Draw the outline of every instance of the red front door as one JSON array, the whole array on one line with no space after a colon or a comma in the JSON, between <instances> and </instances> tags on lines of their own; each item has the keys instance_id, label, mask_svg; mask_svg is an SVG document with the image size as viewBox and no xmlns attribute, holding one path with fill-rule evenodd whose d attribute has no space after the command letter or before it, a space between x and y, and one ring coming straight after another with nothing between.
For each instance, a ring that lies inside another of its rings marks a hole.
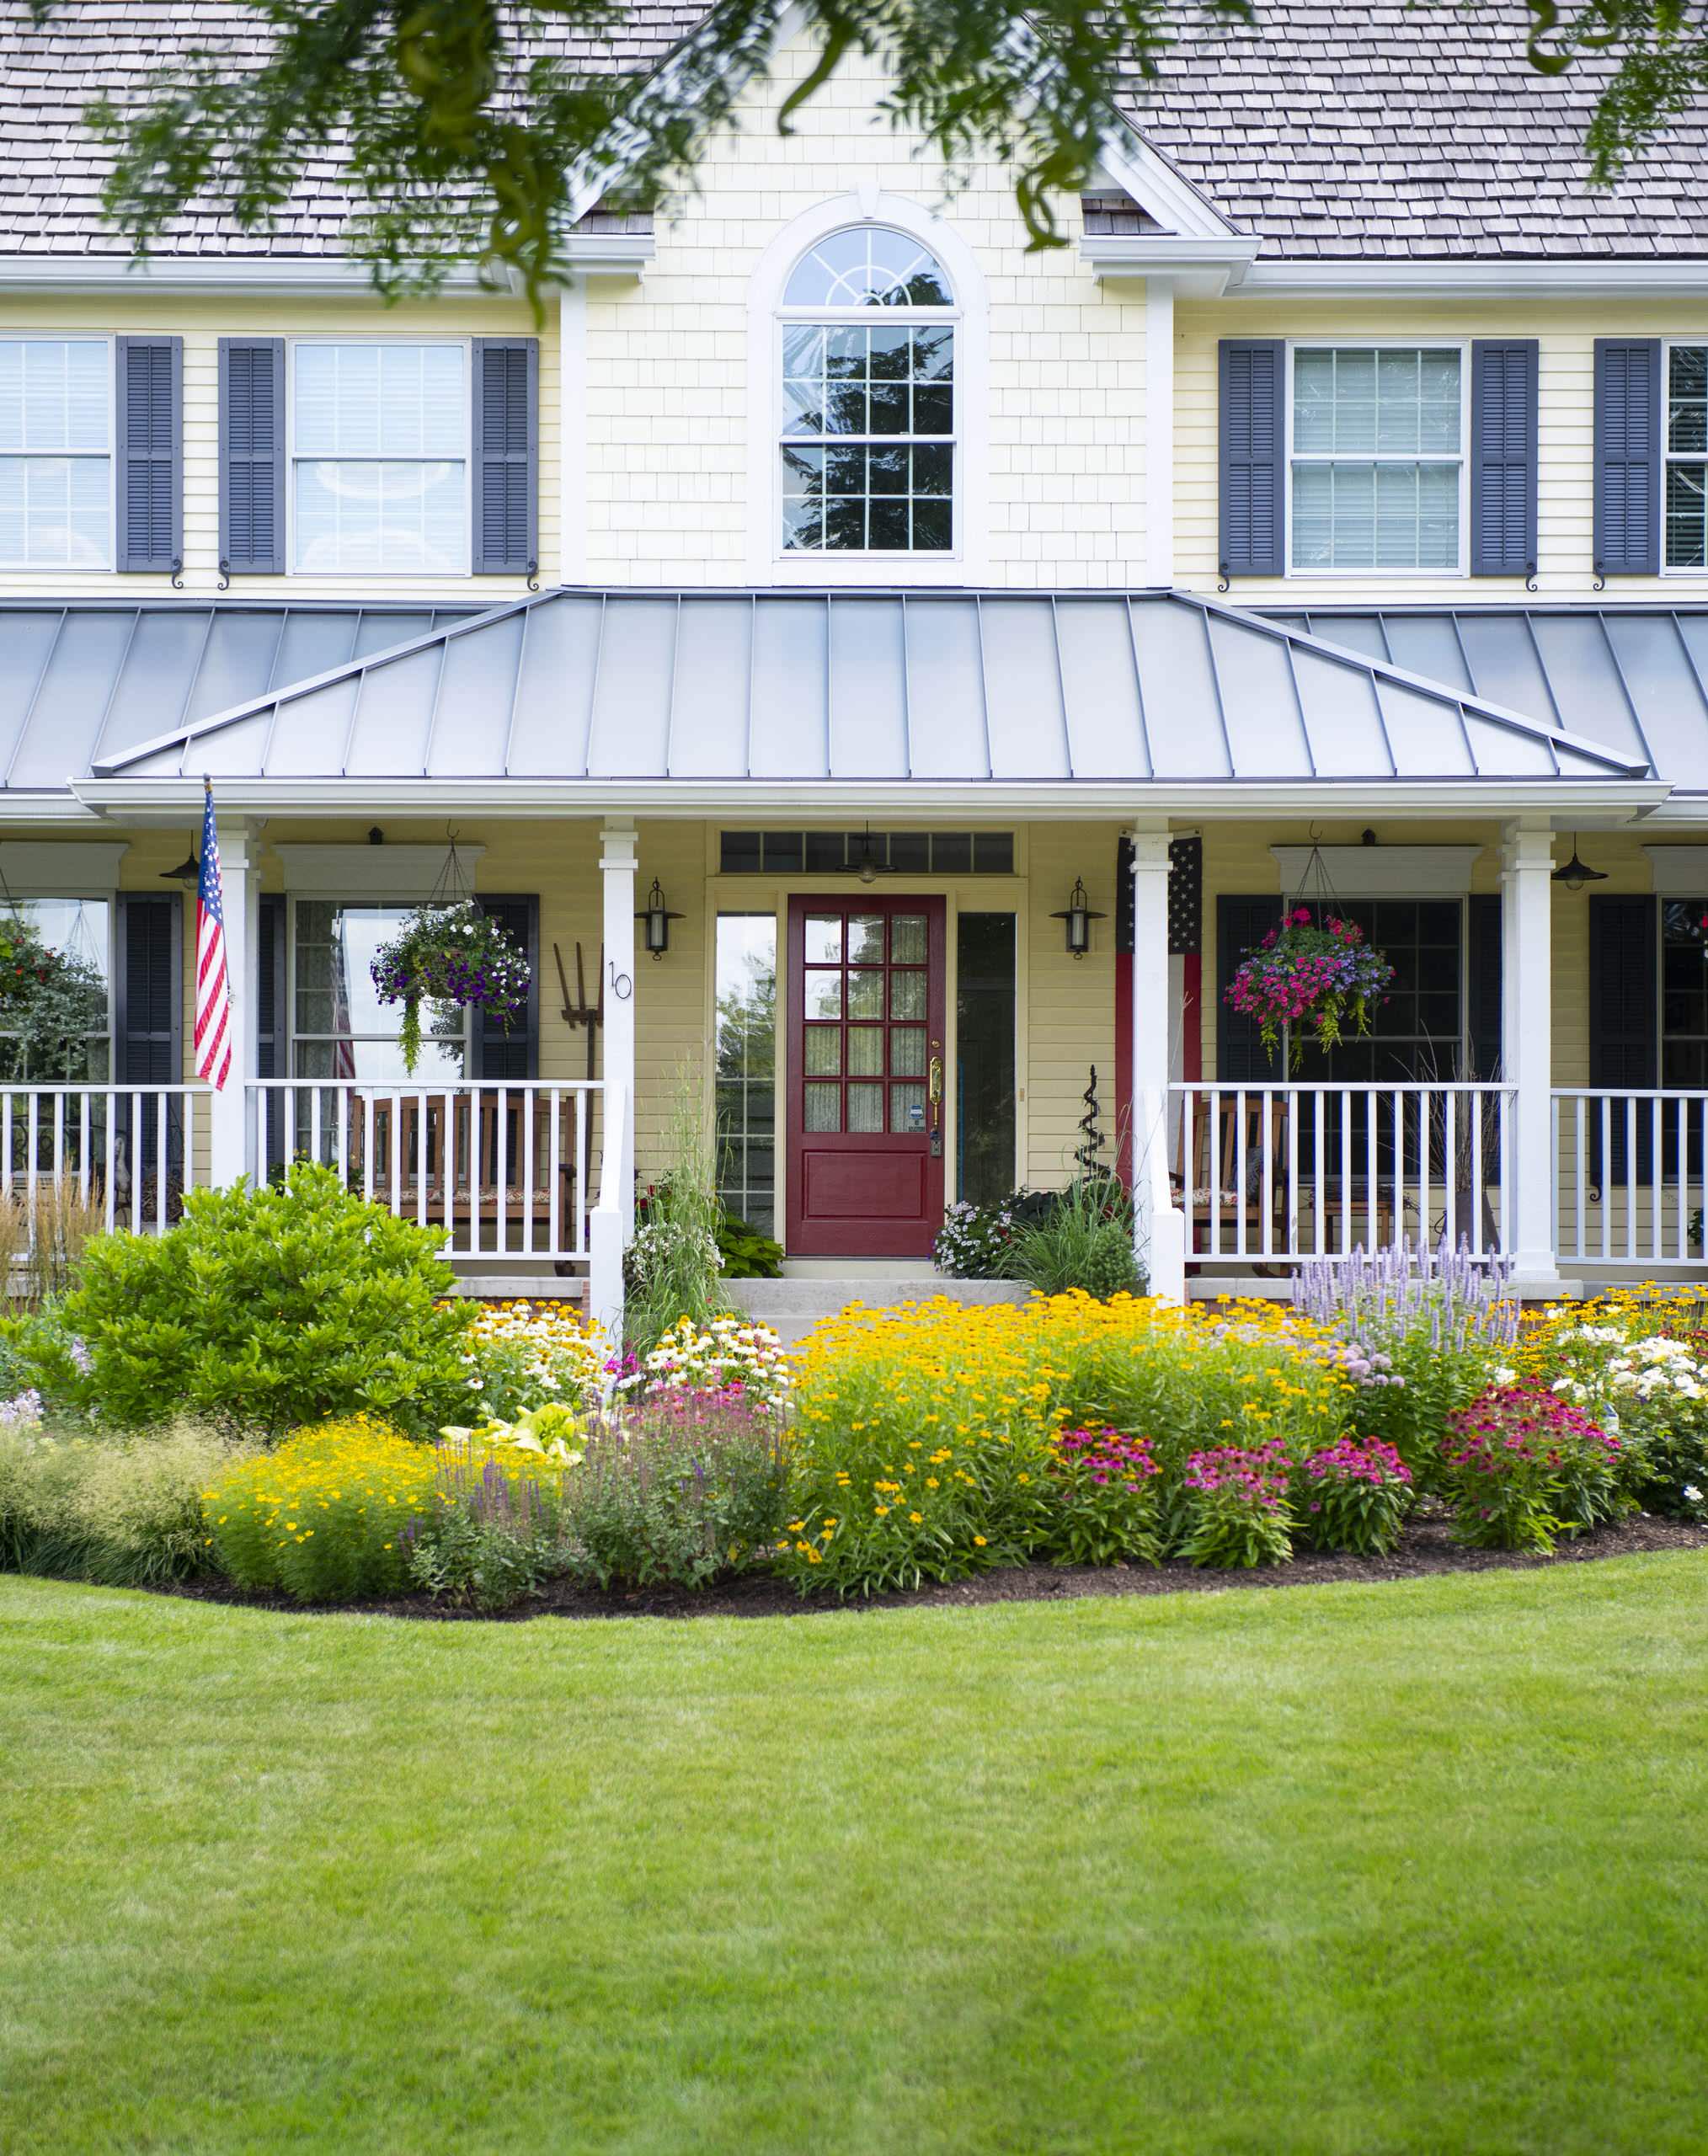
<instances>
[{"instance_id":1,"label":"red front door","mask_svg":"<svg viewBox=\"0 0 1708 2156\"><path fill-rule=\"evenodd\" d=\"M943 1213L942 1086L945 903L941 898L875 898L864 892L849 899L792 898L789 914L789 1034L787 1247L791 1256L929 1257Z\"/></svg>"}]
</instances>

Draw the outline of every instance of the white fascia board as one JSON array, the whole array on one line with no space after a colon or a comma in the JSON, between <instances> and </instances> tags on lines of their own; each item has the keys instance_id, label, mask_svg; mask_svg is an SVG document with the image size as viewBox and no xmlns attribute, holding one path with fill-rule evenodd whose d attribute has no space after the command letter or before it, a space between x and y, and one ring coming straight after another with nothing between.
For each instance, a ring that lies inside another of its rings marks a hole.
<instances>
[{"instance_id":1,"label":"white fascia board","mask_svg":"<svg viewBox=\"0 0 1708 2156\"><path fill-rule=\"evenodd\" d=\"M558 250L566 265L590 275L640 276L655 255L655 243L652 233L569 233Z\"/></svg>"},{"instance_id":2,"label":"white fascia board","mask_svg":"<svg viewBox=\"0 0 1708 2156\"><path fill-rule=\"evenodd\" d=\"M152 294L195 294L212 290L248 294L319 296L373 291L371 271L366 264L339 257L275 259L250 257L82 256L0 256L0 290L16 291L84 291L117 294L141 291ZM501 280L467 265L448 270L441 290L459 296L508 301L518 296L520 284L507 273Z\"/></svg>"},{"instance_id":3,"label":"white fascia board","mask_svg":"<svg viewBox=\"0 0 1708 2156\"><path fill-rule=\"evenodd\" d=\"M1100 279L1166 275L1182 296L1220 298L1236 287L1250 274L1260 243L1248 237L1205 239L1167 234L1132 234L1129 235L1083 235L1077 244L1080 259Z\"/></svg>"},{"instance_id":4,"label":"white fascia board","mask_svg":"<svg viewBox=\"0 0 1708 2156\"><path fill-rule=\"evenodd\" d=\"M826 781L773 780L307 779L227 778L220 781L221 807L231 814L464 814L520 819L550 814L701 819L709 815L963 815L975 819L1100 820L1140 816L1248 822L1279 815L1561 816L1645 817L1666 799L1668 786L1657 781L1556 780L1401 782L1381 779L1216 782ZM199 777L141 780L86 779L75 785L78 798L103 816L194 814L203 798Z\"/></svg>"},{"instance_id":5,"label":"white fascia board","mask_svg":"<svg viewBox=\"0 0 1708 2156\"><path fill-rule=\"evenodd\" d=\"M1708 296L1708 259L1673 262L1514 261L1415 261L1401 259L1281 261L1259 256L1240 279L1230 281L1227 296L1238 298L1308 297L1459 297L1526 296L1567 299L1615 296L1628 298Z\"/></svg>"}]
</instances>

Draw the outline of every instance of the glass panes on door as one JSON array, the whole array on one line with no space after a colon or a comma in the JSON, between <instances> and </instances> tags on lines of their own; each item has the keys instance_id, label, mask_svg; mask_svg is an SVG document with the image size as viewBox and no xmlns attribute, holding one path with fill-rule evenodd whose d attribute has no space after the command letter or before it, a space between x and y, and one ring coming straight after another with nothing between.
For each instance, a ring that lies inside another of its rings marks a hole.
<instances>
[{"instance_id":1,"label":"glass panes on door","mask_svg":"<svg viewBox=\"0 0 1708 2156\"><path fill-rule=\"evenodd\" d=\"M927 1122L929 978L929 924L925 913L862 911L809 913L803 934L803 1121L807 1132L897 1135L924 1133Z\"/></svg>"},{"instance_id":2,"label":"glass panes on door","mask_svg":"<svg viewBox=\"0 0 1708 2156\"><path fill-rule=\"evenodd\" d=\"M776 1232L775 1039L777 928L774 914L718 915L716 951L716 1100L719 1193L724 1209L766 1235Z\"/></svg>"}]
</instances>

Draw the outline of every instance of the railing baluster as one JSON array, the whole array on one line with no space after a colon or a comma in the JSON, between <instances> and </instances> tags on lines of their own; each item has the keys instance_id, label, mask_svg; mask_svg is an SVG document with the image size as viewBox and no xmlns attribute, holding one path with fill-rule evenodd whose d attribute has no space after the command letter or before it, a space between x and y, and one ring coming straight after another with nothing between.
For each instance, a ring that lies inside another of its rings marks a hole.
<instances>
[{"instance_id":1,"label":"railing baluster","mask_svg":"<svg viewBox=\"0 0 1708 2156\"><path fill-rule=\"evenodd\" d=\"M1444 1206L1445 1238L1450 1249L1457 1250L1459 1241L1456 1198L1457 1180L1457 1139L1456 1095L1451 1086L1443 1089L1444 1145L1443 1173Z\"/></svg>"},{"instance_id":2,"label":"railing baluster","mask_svg":"<svg viewBox=\"0 0 1708 2156\"><path fill-rule=\"evenodd\" d=\"M558 1089L554 1088L550 1097L551 1106L548 1138L547 1198L549 1257L554 1260L564 1255L562 1236L563 1097ZM581 1097L579 1093L573 1097L579 1107Z\"/></svg>"},{"instance_id":3,"label":"railing baluster","mask_svg":"<svg viewBox=\"0 0 1708 2156\"><path fill-rule=\"evenodd\" d=\"M168 1197L168 1171L169 1158L169 1133L167 1093L163 1091L157 1095L155 1181L157 1232L163 1233L167 1225Z\"/></svg>"},{"instance_id":4,"label":"railing baluster","mask_svg":"<svg viewBox=\"0 0 1708 2156\"><path fill-rule=\"evenodd\" d=\"M534 1255L535 1219L536 1207L535 1118L537 1107L537 1096L524 1092L520 1112L523 1158L520 1182L521 1201L521 1251L524 1256Z\"/></svg>"},{"instance_id":5,"label":"railing baluster","mask_svg":"<svg viewBox=\"0 0 1708 2156\"><path fill-rule=\"evenodd\" d=\"M1262 1118L1260 1140L1262 1150L1262 1188L1260 1251L1266 1261L1274 1255L1273 1241L1274 1201L1273 1185L1273 1091L1266 1086L1262 1093Z\"/></svg>"},{"instance_id":6,"label":"railing baluster","mask_svg":"<svg viewBox=\"0 0 1708 2156\"><path fill-rule=\"evenodd\" d=\"M430 1104L428 1094L424 1090L414 1095L416 1136L416 1218L418 1225L424 1228L429 1225L429 1159L428 1128Z\"/></svg>"}]
</instances>

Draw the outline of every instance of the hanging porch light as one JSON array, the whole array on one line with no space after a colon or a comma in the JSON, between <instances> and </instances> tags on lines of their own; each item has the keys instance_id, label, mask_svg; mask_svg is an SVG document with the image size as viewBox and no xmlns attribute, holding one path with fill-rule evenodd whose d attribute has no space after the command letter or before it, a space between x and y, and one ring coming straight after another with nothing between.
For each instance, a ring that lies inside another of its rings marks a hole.
<instances>
[{"instance_id":1,"label":"hanging porch light","mask_svg":"<svg viewBox=\"0 0 1708 2156\"><path fill-rule=\"evenodd\" d=\"M1052 917L1064 921L1065 949L1076 959L1083 958L1089 950L1091 941L1091 922L1106 917L1102 912L1091 909L1082 879L1076 877L1066 908L1054 912Z\"/></svg>"}]
</instances>

